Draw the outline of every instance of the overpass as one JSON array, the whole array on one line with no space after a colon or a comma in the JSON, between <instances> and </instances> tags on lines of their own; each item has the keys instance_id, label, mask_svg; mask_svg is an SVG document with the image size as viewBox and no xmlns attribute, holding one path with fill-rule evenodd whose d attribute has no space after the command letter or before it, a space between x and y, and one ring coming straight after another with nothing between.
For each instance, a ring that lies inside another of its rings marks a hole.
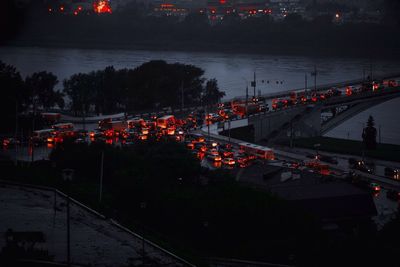
<instances>
[{"instance_id":1,"label":"overpass","mask_svg":"<svg viewBox=\"0 0 400 267\"><path fill-rule=\"evenodd\" d=\"M344 95L332 97L326 100L309 105L300 104L274 111L270 111L251 115L244 119L230 122L220 123L219 128L223 130L232 129L242 127L249 127L249 132L253 133L249 137L249 141L258 142L263 141L272 144L278 141L287 140L293 137L313 137L322 135L336 127L345 121L350 119L361 112L384 102L400 96L400 86L396 87L387 87L374 92L370 91L354 94L350 96Z\"/></svg>"},{"instance_id":2,"label":"overpass","mask_svg":"<svg viewBox=\"0 0 400 267\"><path fill-rule=\"evenodd\" d=\"M366 81L364 78L357 78L359 79L346 80L346 81L317 85L316 87L310 86L307 88L297 88L295 89L282 91L263 94L260 96L266 99L271 99L276 98L287 97L292 92L304 92L305 90L309 91L318 92L325 91L334 87L339 88L358 85ZM375 75L372 80L377 81L393 79L397 80L400 79L400 73L387 73L389 74ZM231 99L227 99L224 101L229 102L233 100L245 100L247 96L238 96Z\"/></svg>"}]
</instances>

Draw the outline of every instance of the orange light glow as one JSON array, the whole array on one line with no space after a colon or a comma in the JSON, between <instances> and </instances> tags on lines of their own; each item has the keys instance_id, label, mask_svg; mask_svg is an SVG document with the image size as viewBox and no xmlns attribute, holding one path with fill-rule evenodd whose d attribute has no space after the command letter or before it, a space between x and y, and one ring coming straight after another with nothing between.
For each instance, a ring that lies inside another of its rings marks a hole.
<instances>
[{"instance_id":1,"label":"orange light glow","mask_svg":"<svg viewBox=\"0 0 400 267\"><path fill-rule=\"evenodd\" d=\"M353 93L351 88L349 87L347 87L346 90L346 94L347 96L351 96L352 94Z\"/></svg>"},{"instance_id":2,"label":"orange light glow","mask_svg":"<svg viewBox=\"0 0 400 267\"><path fill-rule=\"evenodd\" d=\"M95 12L99 14L102 13L112 13L112 11L110 5L109 0L98 0L94 2L93 7Z\"/></svg>"}]
</instances>

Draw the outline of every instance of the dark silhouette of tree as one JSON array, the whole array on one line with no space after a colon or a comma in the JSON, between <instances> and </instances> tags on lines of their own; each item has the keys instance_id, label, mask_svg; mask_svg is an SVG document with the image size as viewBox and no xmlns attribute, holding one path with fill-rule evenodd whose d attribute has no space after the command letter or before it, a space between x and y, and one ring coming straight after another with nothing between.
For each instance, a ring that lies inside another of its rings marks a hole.
<instances>
[{"instance_id":1,"label":"dark silhouette of tree","mask_svg":"<svg viewBox=\"0 0 400 267\"><path fill-rule=\"evenodd\" d=\"M25 84L29 93L30 103L34 111L41 106L45 110L54 107L55 104L59 105L62 109L63 105L64 107L63 94L60 92L55 91L54 87L58 82L57 78L54 74L50 72L43 71L34 73L25 79Z\"/></svg>"},{"instance_id":2,"label":"dark silhouette of tree","mask_svg":"<svg viewBox=\"0 0 400 267\"><path fill-rule=\"evenodd\" d=\"M95 83L94 74L93 72L89 74L84 74L80 73L72 75L71 77L63 82L64 87L63 92L68 95L71 101L71 109L75 115L80 114L86 113L90 110L90 105L94 103L94 97L95 93L93 90Z\"/></svg>"},{"instance_id":3,"label":"dark silhouette of tree","mask_svg":"<svg viewBox=\"0 0 400 267\"><path fill-rule=\"evenodd\" d=\"M212 79L208 80L204 89L203 99L203 103L204 103L208 105L212 105L218 103L223 96L225 96L225 92L221 92L218 87L217 80L215 79Z\"/></svg>"},{"instance_id":4,"label":"dark silhouette of tree","mask_svg":"<svg viewBox=\"0 0 400 267\"><path fill-rule=\"evenodd\" d=\"M76 74L64 81L64 93L71 99L71 109L77 114L83 111L88 112L94 108L94 112L108 114L113 112L145 110L163 107L180 107L182 103L182 96L184 101L185 106L199 105L202 100L202 94L204 90L204 70L192 65L188 65L177 63L173 64L169 64L161 60L156 60L145 63L134 69L126 69L116 70L111 66L105 68L104 70L94 71L87 74ZM211 98L213 103L225 95L219 91L215 81L212 83L208 84L207 98Z\"/></svg>"},{"instance_id":5,"label":"dark silhouette of tree","mask_svg":"<svg viewBox=\"0 0 400 267\"><path fill-rule=\"evenodd\" d=\"M20 113L26 110L28 99L28 95L22 79L20 74L15 67L6 64L0 61L0 88L1 92L0 103L0 112L4 121L0 125L0 130L4 131L5 129L10 130L10 125L14 125L16 118L16 112Z\"/></svg>"},{"instance_id":6,"label":"dark silhouette of tree","mask_svg":"<svg viewBox=\"0 0 400 267\"><path fill-rule=\"evenodd\" d=\"M375 125L374 120L372 116L369 116L367 123L367 125L363 130L362 136L364 145L366 149L371 150L376 149L377 142L376 141L377 131L375 127L373 126Z\"/></svg>"}]
</instances>

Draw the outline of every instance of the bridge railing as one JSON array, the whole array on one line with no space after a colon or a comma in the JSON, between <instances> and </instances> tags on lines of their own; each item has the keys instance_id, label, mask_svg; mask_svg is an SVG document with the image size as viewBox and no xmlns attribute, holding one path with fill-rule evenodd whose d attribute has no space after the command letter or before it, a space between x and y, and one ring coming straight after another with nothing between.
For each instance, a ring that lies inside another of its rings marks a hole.
<instances>
[{"instance_id":1,"label":"bridge railing","mask_svg":"<svg viewBox=\"0 0 400 267\"><path fill-rule=\"evenodd\" d=\"M330 83L318 85L316 87L316 91L322 91L335 87L344 87L359 84L365 81L365 79L363 78L357 78L359 79L355 79L339 82ZM303 87L304 88L299 88L288 90L270 93L265 94L261 94L261 96L267 98L267 99L284 97L289 95L292 92L302 92L306 89ZM383 80L396 78L400 77L400 73L390 73L388 74L376 75L373 80ZM223 101L227 101L226 102L239 99L242 100L246 98L246 96L239 96L231 99L227 99ZM306 90L309 91L315 91L315 87L311 86Z\"/></svg>"}]
</instances>

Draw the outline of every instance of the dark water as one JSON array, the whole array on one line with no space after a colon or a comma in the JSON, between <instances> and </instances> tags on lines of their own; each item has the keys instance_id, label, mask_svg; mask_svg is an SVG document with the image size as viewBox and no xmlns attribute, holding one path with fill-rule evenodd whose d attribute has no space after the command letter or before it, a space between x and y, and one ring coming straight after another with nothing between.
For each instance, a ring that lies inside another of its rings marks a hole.
<instances>
[{"instance_id":1,"label":"dark water","mask_svg":"<svg viewBox=\"0 0 400 267\"><path fill-rule=\"evenodd\" d=\"M171 63L177 62L195 65L204 69L206 78L217 78L220 89L226 92L226 98L231 98L245 94L246 84L253 79L253 73L256 72L259 90L263 93L275 92L304 87L305 73L308 77L308 85L313 86L314 80L310 75L316 65L318 71L317 84L323 84L360 78L372 71L374 75L386 73L400 72L400 62L386 59L380 60L375 59L315 57L265 55L247 54L232 54L201 52L142 51L118 50L101 50L67 49L24 47L0 47L0 60L17 67L24 76L36 71L46 70L55 73L61 81L75 73L96 70L112 65L116 68L134 68L147 61L161 59ZM374 116L377 124L381 126L381 142L400 144L400 120L396 114L399 110L400 99L396 99L372 108L362 113L328 133L329 136L354 139L360 139L362 126L370 114Z\"/></svg>"}]
</instances>

